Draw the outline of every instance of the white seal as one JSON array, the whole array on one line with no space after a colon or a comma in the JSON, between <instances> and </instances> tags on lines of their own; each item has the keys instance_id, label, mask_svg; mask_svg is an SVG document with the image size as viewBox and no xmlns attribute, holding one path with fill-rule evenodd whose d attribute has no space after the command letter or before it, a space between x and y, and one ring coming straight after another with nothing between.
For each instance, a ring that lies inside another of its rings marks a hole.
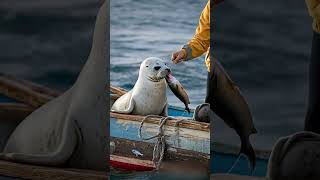
<instances>
[{"instance_id":1,"label":"white seal","mask_svg":"<svg viewBox=\"0 0 320 180\"><path fill-rule=\"evenodd\" d=\"M137 81L133 89L116 100L111 109L112 112L125 113L123 114L146 115L161 115L166 116L168 115L167 108L167 101L166 92L167 86L165 78L171 71L169 67L160 59L155 57L150 57L143 61L140 67L139 76Z\"/></svg>"}]
</instances>

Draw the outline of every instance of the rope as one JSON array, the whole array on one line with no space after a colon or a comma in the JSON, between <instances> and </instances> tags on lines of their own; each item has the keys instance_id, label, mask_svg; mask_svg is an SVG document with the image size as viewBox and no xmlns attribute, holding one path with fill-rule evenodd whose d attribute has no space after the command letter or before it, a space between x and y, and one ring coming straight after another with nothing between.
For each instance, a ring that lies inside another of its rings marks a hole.
<instances>
[{"instance_id":1,"label":"rope","mask_svg":"<svg viewBox=\"0 0 320 180\"><path fill-rule=\"evenodd\" d=\"M243 154L239 154L239 155L231 167L228 171L227 174L230 174L234 168L238 163L242 155Z\"/></svg>"},{"instance_id":2,"label":"rope","mask_svg":"<svg viewBox=\"0 0 320 180\"><path fill-rule=\"evenodd\" d=\"M172 117L165 117L154 115L147 115L149 116L145 116L144 118L141 122L139 129L139 137L143 140L149 140L157 138L154 147L153 152L153 156L152 161L156 168L156 170L159 170L161 164L165 153L166 144L165 137L164 133L163 126L169 118L170 119L175 119ZM159 128L158 133L157 135L145 138L142 135L142 128L144 123L146 119L150 118L153 117L157 117L157 118L161 117L160 121L159 122Z\"/></svg>"}]
</instances>

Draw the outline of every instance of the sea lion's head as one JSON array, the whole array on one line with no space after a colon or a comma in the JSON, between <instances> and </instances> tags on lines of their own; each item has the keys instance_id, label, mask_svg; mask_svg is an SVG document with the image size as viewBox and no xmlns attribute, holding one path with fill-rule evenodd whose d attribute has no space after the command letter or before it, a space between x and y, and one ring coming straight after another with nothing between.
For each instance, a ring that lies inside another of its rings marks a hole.
<instances>
[{"instance_id":1,"label":"sea lion's head","mask_svg":"<svg viewBox=\"0 0 320 180\"><path fill-rule=\"evenodd\" d=\"M158 82L165 78L169 73L170 75L171 70L164 62L164 61L159 58L155 57L149 57L143 61L140 67L140 69L139 76L143 76L149 80L154 82Z\"/></svg>"},{"instance_id":2,"label":"sea lion's head","mask_svg":"<svg viewBox=\"0 0 320 180\"><path fill-rule=\"evenodd\" d=\"M267 180L320 180L320 173L319 169L320 165L320 135L312 132L305 131L301 131L289 136L280 138L274 147L269 159L267 175Z\"/></svg>"},{"instance_id":3,"label":"sea lion's head","mask_svg":"<svg viewBox=\"0 0 320 180\"><path fill-rule=\"evenodd\" d=\"M210 108L210 104L206 103L205 103L198 105L195 110L193 118L195 121L204 122L210 123L210 119L211 119L213 118L209 116L212 116L212 113L210 113L211 109Z\"/></svg>"}]
</instances>

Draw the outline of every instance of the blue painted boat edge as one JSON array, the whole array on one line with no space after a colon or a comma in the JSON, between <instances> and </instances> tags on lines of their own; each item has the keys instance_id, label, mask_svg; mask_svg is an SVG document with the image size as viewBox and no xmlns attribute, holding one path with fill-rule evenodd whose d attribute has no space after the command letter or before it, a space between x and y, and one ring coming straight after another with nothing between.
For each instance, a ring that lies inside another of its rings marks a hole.
<instances>
[{"instance_id":1,"label":"blue painted boat edge","mask_svg":"<svg viewBox=\"0 0 320 180\"><path fill-rule=\"evenodd\" d=\"M175 109L180 111L184 111L186 110L182 107L172 105L168 105L168 108ZM191 113L194 113L194 109L190 109Z\"/></svg>"},{"instance_id":2,"label":"blue painted boat edge","mask_svg":"<svg viewBox=\"0 0 320 180\"><path fill-rule=\"evenodd\" d=\"M184 108L176 106L169 105L168 108L168 115L171 116L176 117L181 116L179 117L184 117L192 119L193 117L194 110L193 109L189 110L192 112L188 113L187 110L186 112Z\"/></svg>"},{"instance_id":3,"label":"blue painted boat edge","mask_svg":"<svg viewBox=\"0 0 320 180\"><path fill-rule=\"evenodd\" d=\"M178 137L176 136L168 136L167 140L170 145L175 148L180 148L208 154L210 154L210 135L205 131L198 130L184 129L182 134L177 133ZM154 144L155 140L141 140L138 134L140 125L140 121L132 121L124 119L119 119L112 117L110 120L110 133L111 137L122 138L130 140L148 142L153 142ZM143 133L148 137L154 136L157 131L151 131L144 128ZM171 125L168 129L172 134L174 130L171 128L177 128ZM157 128L159 124L148 124L151 125L155 128ZM199 136L194 136L197 134ZM193 131L192 132L187 131Z\"/></svg>"}]
</instances>

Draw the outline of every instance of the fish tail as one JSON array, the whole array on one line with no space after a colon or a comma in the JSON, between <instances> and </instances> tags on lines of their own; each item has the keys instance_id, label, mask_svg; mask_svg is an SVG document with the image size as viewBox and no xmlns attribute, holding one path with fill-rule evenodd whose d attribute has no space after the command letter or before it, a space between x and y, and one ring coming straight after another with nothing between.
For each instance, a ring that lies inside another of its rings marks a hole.
<instances>
[{"instance_id":1,"label":"fish tail","mask_svg":"<svg viewBox=\"0 0 320 180\"><path fill-rule=\"evenodd\" d=\"M190 115L190 111L191 112L189 107L185 107L185 111L187 111Z\"/></svg>"},{"instance_id":2,"label":"fish tail","mask_svg":"<svg viewBox=\"0 0 320 180\"><path fill-rule=\"evenodd\" d=\"M245 138L247 139L241 140L241 146L240 153L238 154L242 154L246 155L250 163L251 171L253 172L254 168L255 170L256 162L256 157L255 152L249 140L249 138Z\"/></svg>"},{"instance_id":3,"label":"fish tail","mask_svg":"<svg viewBox=\"0 0 320 180\"><path fill-rule=\"evenodd\" d=\"M188 112L190 115L190 111L191 113L189 106L188 108L188 104L184 104L185 106L184 110Z\"/></svg>"}]
</instances>

